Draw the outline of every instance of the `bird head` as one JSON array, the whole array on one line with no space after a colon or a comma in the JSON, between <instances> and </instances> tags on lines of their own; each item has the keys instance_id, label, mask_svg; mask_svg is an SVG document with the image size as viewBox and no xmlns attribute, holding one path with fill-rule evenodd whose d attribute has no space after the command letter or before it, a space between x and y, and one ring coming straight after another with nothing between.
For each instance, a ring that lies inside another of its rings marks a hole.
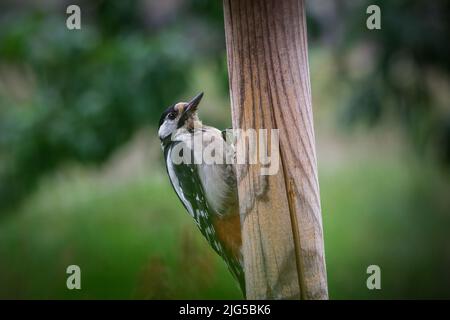
<instances>
[{"instance_id":1,"label":"bird head","mask_svg":"<svg viewBox=\"0 0 450 320\"><path fill-rule=\"evenodd\" d=\"M173 105L165 110L161 116L159 123L158 135L161 141L166 141L164 140L170 139L171 135L180 129L193 129L195 125L199 120L197 114L197 109L200 102L203 96L203 93L201 93L196 96L189 102L180 102Z\"/></svg>"}]
</instances>

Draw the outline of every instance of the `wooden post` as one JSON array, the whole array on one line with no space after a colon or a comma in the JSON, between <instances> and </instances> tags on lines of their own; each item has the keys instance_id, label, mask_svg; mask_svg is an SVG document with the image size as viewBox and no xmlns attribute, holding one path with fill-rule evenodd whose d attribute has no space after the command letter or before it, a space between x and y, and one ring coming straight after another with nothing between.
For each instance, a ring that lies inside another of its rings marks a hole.
<instances>
[{"instance_id":1,"label":"wooden post","mask_svg":"<svg viewBox=\"0 0 450 320\"><path fill-rule=\"evenodd\" d=\"M303 0L224 0L224 14L233 127L242 129L279 128L280 169L276 175L260 176L259 165L246 165L238 168L237 173L247 291L247 299L328 299L324 254L322 220L318 184L308 59L305 12Z\"/></svg>"}]
</instances>

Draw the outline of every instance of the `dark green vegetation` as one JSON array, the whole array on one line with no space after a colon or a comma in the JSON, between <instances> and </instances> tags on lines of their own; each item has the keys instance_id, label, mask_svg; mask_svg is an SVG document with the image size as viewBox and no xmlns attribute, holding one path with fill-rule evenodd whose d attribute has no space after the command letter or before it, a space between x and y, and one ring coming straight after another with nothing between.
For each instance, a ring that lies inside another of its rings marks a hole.
<instances>
[{"instance_id":1,"label":"dark green vegetation","mask_svg":"<svg viewBox=\"0 0 450 320\"><path fill-rule=\"evenodd\" d=\"M148 175L141 179L113 186L105 181L100 181L87 177L67 177L71 182L60 181L44 184L42 189L16 217L2 221L0 228L0 298L120 298L161 299L174 298L187 299L240 297L240 291L225 266L206 244L165 179ZM80 266L82 274L81 290L69 291L66 287L66 267L72 263Z\"/></svg>"},{"instance_id":2,"label":"dark green vegetation","mask_svg":"<svg viewBox=\"0 0 450 320\"><path fill-rule=\"evenodd\" d=\"M164 6L154 1L74 1L82 7L82 31L68 31L65 27L65 6L63 2L6 1L0 2L0 298L240 298L240 293L220 259L211 252L169 186L163 167L155 130L161 111L176 101L186 99L201 90L207 93L201 115L208 123L225 128L230 126L224 36L220 1L198 0L166 1ZM308 23L313 97L330 292L332 298L387 298L450 297L450 245L447 234L450 216L448 167L450 150L450 131L449 88L448 1L433 2L419 0L338 2L308 1ZM121 162L126 172L119 175L109 162L141 130L146 130L145 140L154 154L137 167L127 158ZM369 3L378 3L382 11L382 31L368 31L365 27L365 9ZM65 289L65 267L77 263L82 269L82 290L74 293ZM379 264L382 271L382 291L375 292L365 289L366 269L369 264ZM380 129L385 132L378 139L371 136Z\"/></svg>"},{"instance_id":3,"label":"dark green vegetation","mask_svg":"<svg viewBox=\"0 0 450 320\"><path fill-rule=\"evenodd\" d=\"M40 177L68 161L87 163L102 163L119 146L126 142L135 130L149 124L155 125L161 111L188 89L193 68L209 63L226 94L227 85L221 1L192 0L175 2L164 9L143 1L120 2L114 1L79 1L82 11L82 31L70 31L65 28L65 6L61 4L47 7L29 4L23 7L7 2L1 5L0 26L0 60L2 79L0 90L0 208L9 208L16 204L34 188ZM449 75L448 21L445 15L448 2L431 3L420 1L379 1L383 14L382 30L370 33L365 27L365 2L355 5L350 1L341 3L342 7L335 12L335 21L323 17L328 12L316 4L309 11L311 46L323 38L335 38L326 48L336 50L335 62L339 69L339 85L351 85L353 92L344 103L345 107L339 116L346 122L352 122L356 119L369 119L370 124L380 120L387 114L393 114L407 128L412 141L417 142L421 152L431 151L448 162L450 151L450 119L447 96L442 93ZM349 57L356 57L354 64Z\"/></svg>"},{"instance_id":4,"label":"dark green vegetation","mask_svg":"<svg viewBox=\"0 0 450 320\"><path fill-rule=\"evenodd\" d=\"M213 253L176 197L165 176L147 170L141 177L111 184L111 176L76 170L66 172L45 182L16 215L2 220L0 226L0 298L162 298L241 298L240 291L222 261ZM444 198L450 189L448 184L436 177L434 171L402 158L390 156L381 161L372 161L366 158L363 162L347 159L348 165L332 169L323 169L320 179L324 220L327 265L331 298L448 298L450 282L448 271L450 253L447 232L450 219L448 214L449 200ZM68 291L65 286L66 277L65 268L75 262L82 269L82 291ZM378 263L382 272L382 291L370 291L366 289L366 267ZM430 192L438 182L441 193Z\"/></svg>"}]
</instances>

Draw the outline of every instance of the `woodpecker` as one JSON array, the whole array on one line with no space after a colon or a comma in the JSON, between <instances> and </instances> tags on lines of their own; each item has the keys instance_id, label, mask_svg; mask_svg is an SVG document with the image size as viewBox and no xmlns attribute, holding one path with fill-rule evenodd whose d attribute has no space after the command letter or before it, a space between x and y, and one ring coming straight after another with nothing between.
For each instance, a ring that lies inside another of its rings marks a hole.
<instances>
[{"instance_id":1,"label":"woodpecker","mask_svg":"<svg viewBox=\"0 0 450 320\"><path fill-rule=\"evenodd\" d=\"M158 133L165 158L166 169L172 186L180 200L194 220L199 229L210 245L224 260L233 276L238 281L245 298L245 280L243 268L241 248L241 232L235 168L234 163L228 160L234 156L234 149L225 132L213 127L203 125L198 116L198 106L204 94L200 93L188 102L179 102L169 107L162 113L159 123ZM219 144L224 152L220 155L223 161L216 163L208 163L201 159L202 151L212 143ZM174 154L179 152L182 157L186 149L190 153L190 157L183 157L183 161L174 161Z\"/></svg>"}]
</instances>

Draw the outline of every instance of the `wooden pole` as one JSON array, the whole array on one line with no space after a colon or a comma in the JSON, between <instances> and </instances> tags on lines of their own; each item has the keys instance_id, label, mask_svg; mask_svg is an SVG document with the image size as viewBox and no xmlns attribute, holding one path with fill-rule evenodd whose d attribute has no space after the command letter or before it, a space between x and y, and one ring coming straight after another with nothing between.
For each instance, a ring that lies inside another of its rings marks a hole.
<instances>
[{"instance_id":1,"label":"wooden pole","mask_svg":"<svg viewBox=\"0 0 450 320\"><path fill-rule=\"evenodd\" d=\"M322 222L318 183L309 73L304 0L224 0L224 10L227 53L233 124L233 128L248 129L279 129L279 145L280 169L276 175L260 176L260 165L245 165L238 168L237 173L247 291L247 299L327 299L328 295L324 254Z\"/></svg>"}]
</instances>

